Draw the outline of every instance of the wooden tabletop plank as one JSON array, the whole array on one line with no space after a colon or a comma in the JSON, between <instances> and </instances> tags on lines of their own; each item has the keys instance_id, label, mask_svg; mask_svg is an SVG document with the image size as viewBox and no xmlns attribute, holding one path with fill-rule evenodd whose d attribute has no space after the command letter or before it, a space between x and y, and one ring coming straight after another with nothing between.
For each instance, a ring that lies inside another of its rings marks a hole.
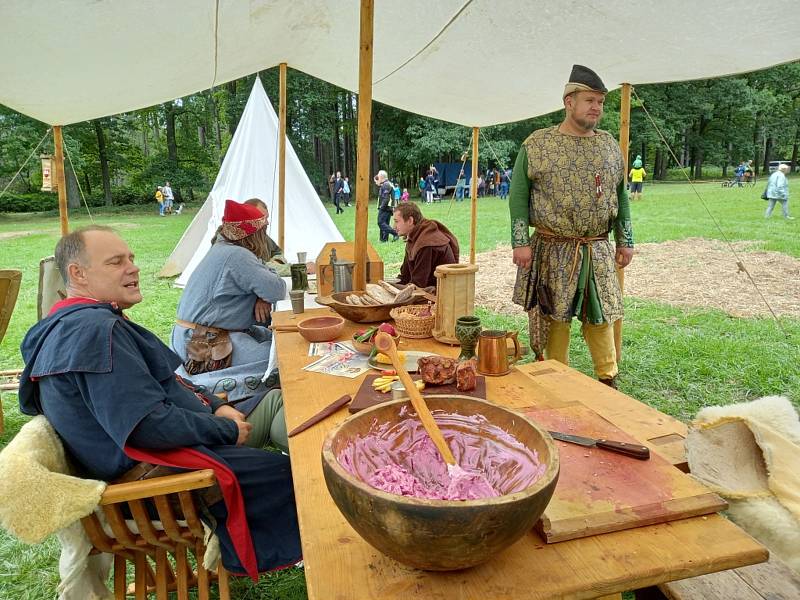
<instances>
[{"instance_id":1,"label":"wooden tabletop plank","mask_svg":"<svg viewBox=\"0 0 800 600\"><path fill-rule=\"evenodd\" d=\"M310 599L381 598L418 598L443 599L483 597L490 598L593 598L640 587L764 561L768 554L760 544L718 514L546 545L534 531L484 565L462 571L446 573L425 572L405 567L372 548L353 530L335 506L325 486L321 464L321 448L326 432L349 416L346 407L289 440L303 551L308 594ZM307 356L308 345L298 333L276 333L279 365L288 429L293 428L345 393L354 394L364 376L353 379L300 371L302 367L315 359ZM491 401L511 407L567 405L576 401L574 394L562 394L554 373L542 375L540 381L514 369L511 374L500 378L487 378L487 395ZM434 351L454 357L459 349L438 344L433 340L403 340L400 348ZM561 382L577 380L576 389L584 387L581 374L552 362L542 364L560 374ZM291 323L292 313L277 312L272 315L275 325ZM340 339L347 339L357 327L348 323ZM329 309L308 310L303 317L329 313Z\"/></svg>"}]
</instances>

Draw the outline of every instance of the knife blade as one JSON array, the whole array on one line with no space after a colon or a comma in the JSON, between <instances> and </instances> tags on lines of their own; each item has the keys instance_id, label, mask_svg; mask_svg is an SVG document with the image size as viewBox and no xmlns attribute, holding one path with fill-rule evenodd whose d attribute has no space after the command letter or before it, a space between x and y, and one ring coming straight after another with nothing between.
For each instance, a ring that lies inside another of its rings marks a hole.
<instances>
[{"instance_id":1,"label":"knife blade","mask_svg":"<svg viewBox=\"0 0 800 600\"><path fill-rule=\"evenodd\" d=\"M554 439L587 447L595 447L641 460L648 460L650 457L650 451L646 446L624 442L609 440L602 438L598 439L580 436L553 431L548 431Z\"/></svg>"}]
</instances>

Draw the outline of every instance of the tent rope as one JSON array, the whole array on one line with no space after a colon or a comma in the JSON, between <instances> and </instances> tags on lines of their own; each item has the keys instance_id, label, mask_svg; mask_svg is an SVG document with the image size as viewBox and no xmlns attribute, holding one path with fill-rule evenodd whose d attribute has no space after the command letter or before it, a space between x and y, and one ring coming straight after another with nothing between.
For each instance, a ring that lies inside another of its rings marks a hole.
<instances>
[{"instance_id":1,"label":"tent rope","mask_svg":"<svg viewBox=\"0 0 800 600\"><path fill-rule=\"evenodd\" d=\"M68 160L74 176L85 207L88 215L92 224L96 223L90 210L83 191L72 160L66 143L63 146Z\"/></svg>"},{"instance_id":2,"label":"tent rope","mask_svg":"<svg viewBox=\"0 0 800 600\"><path fill-rule=\"evenodd\" d=\"M51 132L51 128L48 128L41 140L31 152L27 158L22 163L20 167L8 183L3 189L0 193L0 199L4 196L7 191L11 186L19 175L28 162L34 155Z\"/></svg>"},{"instance_id":3,"label":"tent rope","mask_svg":"<svg viewBox=\"0 0 800 600\"><path fill-rule=\"evenodd\" d=\"M782 325L778 317L762 291L753 278L750 272L746 267L743 260L737 252L731 241L725 233L717 219L713 215L688 174L686 168L677 157L671 146L647 109L644 102L636 92L635 88L631 85L631 90L633 95L640 104L645 114L672 158L679 166L681 171L698 199L736 260L738 271L745 273L748 279L769 311L777 326L786 337L789 337L789 333Z\"/></svg>"},{"instance_id":4,"label":"tent rope","mask_svg":"<svg viewBox=\"0 0 800 600\"><path fill-rule=\"evenodd\" d=\"M446 30L454 23L469 6L473 0L467 0L457 12L449 19L435 36L419 50L409 58L386 75L375 81L372 82L374 87L393 75L414 60L426 50L443 35Z\"/></svg>"},{"instance_id":5,"label":"tent rope","mask_svg":"<svg viewBox=\"0 0 800 600\"><path fill-rule=\"evenodd\" d=\"M504 161L500 160L498 155L494 150L488 138L484 134L482 128L479 133L482 139L487 145L494 156L499 166L505 171L505 166Z\"/></svg>"}]
</instances>

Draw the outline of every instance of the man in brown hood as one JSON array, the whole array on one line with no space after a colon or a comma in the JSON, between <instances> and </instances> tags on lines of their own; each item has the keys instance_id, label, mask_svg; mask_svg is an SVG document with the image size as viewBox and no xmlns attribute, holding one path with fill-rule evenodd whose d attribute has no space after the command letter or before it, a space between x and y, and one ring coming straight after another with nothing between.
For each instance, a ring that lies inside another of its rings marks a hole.
<instances>
[{"instance_id":1,"label":"man in brown hood","mask_svg":"<svg viewBox=\"0 0 800 600\"><path fill-rule=\"evenodd\" d=\"M438 265L459 263L459 246L456 237L440 222L424 218L417 204L409 202L397 206L394 211L394 220L396 232L407 240L405 255L400 274L400 284L412 283L420 287L436 286L435 270Z\"/></svg>"}]
</instances>

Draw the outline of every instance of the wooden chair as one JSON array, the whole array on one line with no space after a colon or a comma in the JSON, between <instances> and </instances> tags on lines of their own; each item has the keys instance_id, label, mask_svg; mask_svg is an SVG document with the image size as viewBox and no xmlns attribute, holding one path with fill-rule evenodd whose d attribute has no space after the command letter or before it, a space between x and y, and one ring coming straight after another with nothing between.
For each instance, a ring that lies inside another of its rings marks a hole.
<instances>
[{"instance_id":1,"label":"wooden chair","mask_svg":"<svg viewBox=\"0 0 800 600\"><path fill-rule=\"evenodd\" d=\"M203 568L205 550L203 525L199 518L197 506L191 492L212 486L216 481L212 470L201 470L134 482L109 485L101 497L100 506L113 535L107 534L95 512L82 519L82 524L94 548L93 552L106 552L114 555L114 592L116 600L125 600L126 594L133 595L138 600L144 600L154 591L158 600L166 600L170 591L175 591L180 600L188 599L189 588L198 587L198 600L208 600L211 580L218 580L219 600L230 600L229 575L220 562L217 575ZM128 560L134 564L134 584L129 588L126 582ZM187 551L194 554L197 566L194 572L189 565ZM161 527L152 519L147 506L155 507ZM126 521L126 512L132 516L132 520ZM174 560L174 570L168 557Z\"/></svg>"},{"instance_id":2,"label":"wooden chair","mask_svg":"<svg viewBox=\"0 0 800 600\"><path fill-rule=\"evenodd\" d=\"M6 332L17 300L22 278L22 272L18 270L0 270L0 343ZM3 390L14 390L18 388L18 384L17 379L19 375L19 371L14 370L10 371L0 371L0 396ZM2 403L0 398L0 435L4 430L3 419Z\"/></svg>"}]
</instances>

